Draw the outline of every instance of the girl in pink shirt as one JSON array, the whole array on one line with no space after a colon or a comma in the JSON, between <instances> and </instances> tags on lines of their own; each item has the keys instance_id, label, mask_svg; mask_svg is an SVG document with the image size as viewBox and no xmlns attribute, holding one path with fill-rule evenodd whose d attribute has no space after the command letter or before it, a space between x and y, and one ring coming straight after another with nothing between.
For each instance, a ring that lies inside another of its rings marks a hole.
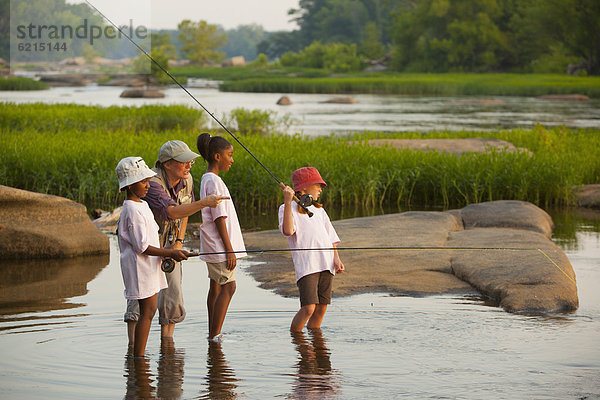
<instances>
[{"instance_id":1,"label":"girl in pink shirt","mask_svg":"<svg viewBox=\"0 0 600 400\"><path fill-rule=\"evenodd\" d=\"M340 241L333 227L327 214L320 204L316 203L322 190L326 185L317 169L312 167L305 167L294 171L292 175L293 189L288 186L282 188L284 195L284 204L279 207L279 228L283 235L287 237L290 249L330 248L334 250L312 251L293 251L292 254L300 300L301 307L293 319L290 327L291 331L301 331L306 323L309 329L320 328L324 315L331 300L332 284L332 279L335 273L344 272L344 266L335 247ZM314 214L310 217L293 199L294 193L299 199L303 196L311 196L313 203L306 208Z\"/></svg>"},{"instance_id":2,"label":"girl in pink shirt","mask_svg":"<svg viewBox=\"0 0 600 400\"><path fill-rule=\"evenodd\" d=\"M210 281L209 291L207 300L209 331L209 341L219 341L222 327L230 301L236 289L235 276L234 270L237 263L237 259L246 256L244 243L237 215L233 201L231 199L222 201L216 208L202 209L202 224L200 229L201 253L221 252L225 254L203 255L202 259L206 262ZM218 176L220 172L229 170L233 162L233 146L223 137L203 133L197 137L197 147L199 152L208 164L206 172L202 177L200 191L201 198L214 194L231 197L229 192L223 180Z\"/></svg>"}]
</instances>

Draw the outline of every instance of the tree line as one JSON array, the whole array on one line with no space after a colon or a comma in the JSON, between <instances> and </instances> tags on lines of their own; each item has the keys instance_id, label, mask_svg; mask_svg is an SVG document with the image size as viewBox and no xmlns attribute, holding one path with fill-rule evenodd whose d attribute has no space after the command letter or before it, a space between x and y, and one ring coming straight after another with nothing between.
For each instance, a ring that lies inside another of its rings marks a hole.
<instances>
[{"instance_id":1,"label":"tree line","mask_svg":"<svg viewBox=\"0 0 600 400\"><path fill-rule=\"evenodd\" d=\"M219 63L225 56L242 55L250 61L263 54L270 60L279 60L282 65L327 69L333 71L358 71L370 63L384 63L391 70L403 72L548 72L599 75L600 71L600 0L299 0L297 8L289 10L289 18L297 23L298 28L292 31L267 32L259 25L243 25L229 31L205 21L182 20L177 30L153 32L151 39L153 55L162 60L180 57L201 65ZM59 15L72 15L70 24L88 6L67 4L65 0L33 0L27 3L27 12L40 12L51 3L63 11ZM93 49L83 46L88 55L125 54L128 44L121 42L115 47L101 41ZM0 0L0 31L8 33L8 0ZM0 43L0 57L8 58L8 37L3 34Z\"/></svg>"}]
</instances>

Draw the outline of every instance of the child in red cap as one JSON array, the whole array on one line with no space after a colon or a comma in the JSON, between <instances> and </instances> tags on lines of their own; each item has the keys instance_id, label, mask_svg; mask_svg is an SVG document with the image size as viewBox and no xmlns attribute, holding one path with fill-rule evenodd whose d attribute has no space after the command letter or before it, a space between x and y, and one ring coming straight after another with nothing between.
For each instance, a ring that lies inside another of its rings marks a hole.
<instances>
[{"instance_id":1,"label":"child in red cap","mask_svg":"<svg viewBox=\"0 0 600 400\"><path fill-rule=\"evenodd\" d=\"M310 251L291 251L295 269L296 280L299 291L301 308L296 314L292 321L290 329L294 331L302 331L305 324L310 329L320 328L323 319L328 305L331 301L332 279L336 272L344 272L344 266L335 247L340 241L325 210L316 201L326 184L315 167L304 167L292 172L293 189L288 186L282 188L284 196L284 204L279 207L279 228L283 235L287 237L290 249L323 248L333 248L333 250ZM306 207L314 215L310 216L293 200L294 194L303 201L307 196L312 196L312 204Z\"/></svg>"}]
</instances>

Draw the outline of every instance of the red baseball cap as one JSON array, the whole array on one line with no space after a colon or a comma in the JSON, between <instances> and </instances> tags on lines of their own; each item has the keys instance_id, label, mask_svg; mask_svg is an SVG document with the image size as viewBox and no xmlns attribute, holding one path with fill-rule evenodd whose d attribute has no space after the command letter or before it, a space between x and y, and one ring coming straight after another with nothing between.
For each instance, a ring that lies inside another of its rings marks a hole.
<instances>
[{"instance_id":1,"label":"red baseball cap","mask_svg":"<svg viewBox=\"0 0 600 400\"><path fill-rule=\"evenodd\" d=\"M313 184L320 184L324 187L327 186L317 169L313 167L304 167L294 171L292 174L292 180L294 187L294 191L298 192Z\"/></svg>"}]
</instances>

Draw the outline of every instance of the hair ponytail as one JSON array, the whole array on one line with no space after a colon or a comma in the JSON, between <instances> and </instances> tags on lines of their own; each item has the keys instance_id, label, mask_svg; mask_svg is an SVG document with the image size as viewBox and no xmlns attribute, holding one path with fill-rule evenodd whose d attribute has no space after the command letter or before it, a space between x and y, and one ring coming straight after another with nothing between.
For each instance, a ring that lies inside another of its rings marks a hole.
<instances>
[{"instance_id":1,"label":"hair ponytail","mask_svg":"<svg viewBox=\"0 0 600 400\"><path fill-rule=\"evenodd\" d=\"M215 154L219 153L226 149L232 147L231 143L224 138L220 136L212 136L208 133L203 133L198 136L197 141L197 148L201 156L206 160L209 165L215 161Z\"/></svg>"}]
</instances>

